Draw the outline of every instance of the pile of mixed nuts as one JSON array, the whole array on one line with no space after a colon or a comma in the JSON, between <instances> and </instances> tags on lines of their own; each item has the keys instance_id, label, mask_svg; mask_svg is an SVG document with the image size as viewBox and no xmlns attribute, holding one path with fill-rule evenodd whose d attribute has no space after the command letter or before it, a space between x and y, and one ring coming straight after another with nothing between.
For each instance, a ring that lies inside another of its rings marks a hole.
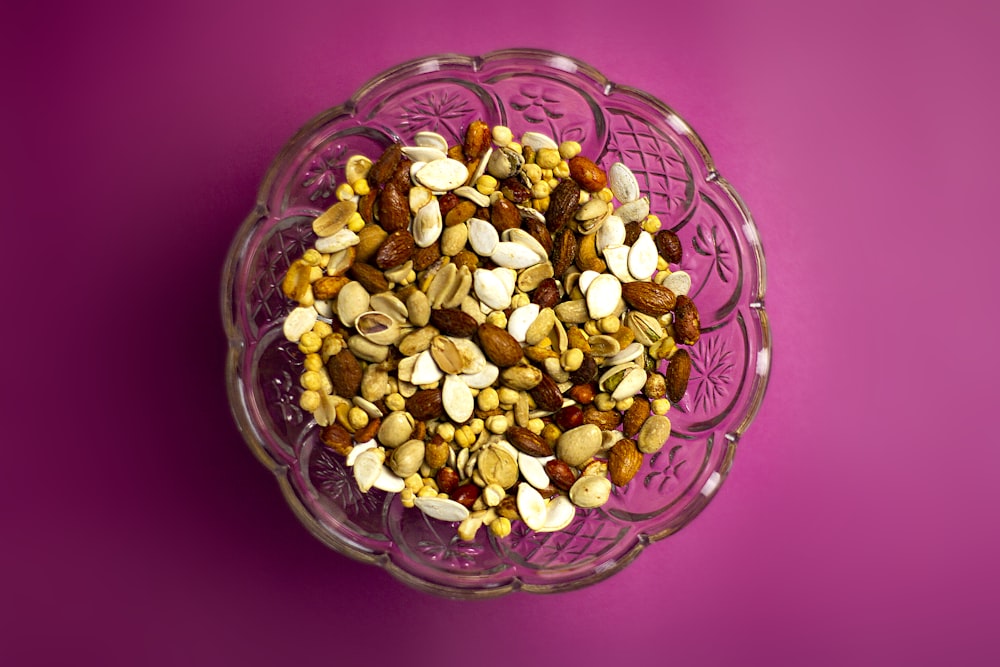
<instances>
[{"instance_id":1,"label":"pile of mixed nuts","mask_svg":"<svg viewBox=\"0 0 1000 667\"><path fill-rule=\"evenodd\" d=\"M603 506L615 485L626 485L641 467L645 455L660 451L671 433L667 410L686 393L691 357L677 345L694 345L700 334L698 309L688 296L691 276L676 267L683 255L677 235L661 228L629 167L617 162L606 172L580 153L581 145L528 131L517 143L508 128L477 121L468 126L464 144L451 146L437 132L418 132L413 146L392 145L374 162L362 155L349 158L335 204L312 222L316 245L291 264L281 288L297 304L284 321L284 335L305 354L300 404L320 424L323 444L344 457L360 488L399 493L402 503L437 519L459 523L458 536L470 541L484 524L498 538L508 534L515 519L536 531L558 531L570 525L577 509Z\"/></svg>"}]
</instances>

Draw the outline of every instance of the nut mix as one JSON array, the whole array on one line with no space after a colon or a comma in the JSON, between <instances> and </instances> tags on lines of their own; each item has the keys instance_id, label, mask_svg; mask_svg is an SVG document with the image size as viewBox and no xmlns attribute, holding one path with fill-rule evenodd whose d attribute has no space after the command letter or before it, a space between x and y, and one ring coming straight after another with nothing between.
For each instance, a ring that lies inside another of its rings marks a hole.
<instances>
[{"instance_id":1,"label":"nut mix","mask_svg":"<svg viewBox=\"0 0 1000 667\"><path fill-rule=\"evenodd\" d=\"M349 158L336 203L313 221L316 245L291 264L280 287L296 305L284 320L284 334L305 355L300 406L314 415L323 444L344 458L360 488L399 493L402 503L443 521L458 522L458 537L470 541L484 524L499 539L510 533L512 521L522 520L531 531L558 531L571 524L577 508L601 507L616 486L625 486L639 471L646 455L660 451L670 434L669 406L684 397L690 373L691 357L677 345L696 345L700 334L699 310L687 295L692 280L686 272L669 268L682 260L682 247L675 234L661 228L629 167L617 162L606 172L579 151L581 146L529 131L515 144L508 128L477 121L468 126L464 144L452 146L437 132L418 132L413 146L390 145L376 160L358 155Z\"/></svg>"}]
</instances>

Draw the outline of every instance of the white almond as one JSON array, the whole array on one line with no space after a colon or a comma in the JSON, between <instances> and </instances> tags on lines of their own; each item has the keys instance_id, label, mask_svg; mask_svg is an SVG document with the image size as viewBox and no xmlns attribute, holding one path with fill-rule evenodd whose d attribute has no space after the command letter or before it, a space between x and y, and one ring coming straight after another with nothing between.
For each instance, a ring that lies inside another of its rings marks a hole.
<instances>
[{"instance_id":1,"label":"white almond","mask_svg":"<svg viewBox=\"0 0 1000 667\"><path fill-rule=\"evenodd\" d=\"M601 274L592 270L587 270L580 274L577 284L581 292L585 295L594 279L596 279Z\"/></svg>"},{"instance_id":2,"label":"white almond","mask_svg":"<svg viewBox=\"0 0 1000 667\"><path fill-rule=\"evenodd\" d=\"M421 208L413 218L412 227L412 233L416 247L425 248L437 242L443 231L443 221L438 198L432 198L430 202Z\"/></svg>"},{"instance_id":3,"label":"white almond","mask_svg":"<svg viewBox=\"0 0 1000 667\"><path fill-rule=\"evenodd\" d=\"M682 270L678 270L671 273L660 283L671 290L677 296L687 295L691 289L692 281L690 275L686 272Z\"/></svg>"},{"instance_id":4,"label":"white almond","mask_svg":"<svg viewBox=\"0 0 1000 667\"><path fill-rule=\"evenodd\" d=\"M544 247L536 239L523 229L517 228L511 228L504 231L501 237L502 240L520 244L533 251L540 259L544 261L548 259L548 254Z\"/></svg>"},{"instance_id":5,"label":"white almond","mask_svg":"<svg viewBox=\"0 0 1000 667\"><path fill-rule=\"evenodd\" d=\"M538 304L529 303L513 310L508 318L507 325L508 333L516 340L521 343L525 342L527 330L540 313L540 308Z\"/></svg>"},{"instance_id":6,"label":"white almond","mask_svg":"<svg viewBox=\"0 0 1000 667\"><path fill-rule=\"evenodd\" d=\"M423 147L435 148L445 154L448 149L448 143L446 138L437 132L429 131L420 131L414 137L414 145Z\"/></svg>"},{"instance_id":7,"label":"white almond","mask_svg":"<svg viewBox=\"0 0 1000 667\"><path fill-rule=\"evenodd\" d=\"M411 383L418 386L432 383L441 379L444 374L436 363L428 350L425 350L418 354L414 363L410 380Z\"/></svg>"},{"instance_id":8,"label":"white almond","mask_svg":"<svg viewBox=\"0 0 1000 667\"><path fill-rule=\"evenodd\" d=\"M622 295L621 282L612 274L601 274L592 281L586 295L587 308L591 319L598 319L612 314L615 310Z\"/></svg>"},{"instance_id":9,"label":"white almond","mask_svg":"<svg viewBox=\"0 0 1000 667\"><path fill-rule=\"evenodd\" d=\"M514 269L524 269L542 262L544 259L531 249L519 243L505 241L501 241L495 247L493 252L490 257L498 266Z\"/></svg>"},{"instance_id":10,"label":"white almond","mask_svg":"<svg viewBox=\"0 0 1000 667\"><path fill-rule=\"evenodd\" d=\"M537 489L545 489L550 483L550 479L545 471L543 463L537 458L522 452L517 452L517 458L518 466L521 474L527 482Z\"/></svg>"},{"instance_id":11,"label":"white almond","mask_svg":"<svg viewBox=\"0 0 1000 667\"><path fill-rule=\"evenodd\" d=\"M483 257L489 257L499 242L499 235L496 229L490 222L474 217L468 220L469 236L469 243L473 250L477 254Z\"/></svg>"},{"instance_id":12,"label":"white almond","mask_svg":"<svg viewBox=\"0 0 1000 667\"><path fill-rule=\"evenodd\" d=\"M406 146L402 148L402 152L413 161L417 161L430 162L436 160L448 158L446 152L434 147L414 146Z\"/></svg>"},{"instance_id":13,"label":"white almond","mask_svg":"<svg viewBox=\"0 0 1000 667\"><path fill-rule=\"evenodd\" d=\"M621 205L615 211L615 215L617 215L625 222L638 222L644 220L649 214L650 210L650 206L648 197L642 197L638 199Z\"/></svg>"},{"instance_id":14,"label":"white almond","mask_svg":"<svg viewBox=\"0 0 1000 667\"><path fill-rule=\"evenodd\" d=\"M320 252L332 254L358 244L360 240L358 236L352 230L344 228L340 230L332 235L327 237L319 238L315 243L315 249Z\"/></svg>"},{"instance_id":15,"label":"white almond","mask_svg":"<svg viewBox=\"0 0 1000 667\"><path fill-rule=\"evenodd\" d=\"M576 508L568 496L558 495L550 501L547 508L545 522L538 532L556 532L567 528L572 522L576 515Z\"/></svg>"},{"instance_id":16,"label":"white almond","mask_svg":"<svg viewBox=\"0 0 1000 667\"><path fill-rule=\"evenodd\" d=\"M462 162L446 157L427 162L424 166L414 173L414 180L420 184L434 191L450 191L464 184L469 177L468 169Z\"/></svg>"},{"instance_id":17,"label":"white almond","mask_svg":"<svg viewBox=\"0 0 1000 667\"><path fill-rule=\"evenodd\" d=\"M318 318L318 312L311 306L306 307L298 307L292 310L283 322L283 332L287 340L294 342L298 342L302 335L312 329Z\"/></svg>"},{"instance_id":18,"label":"white almond","mask_svg":"<svg viewBox=\"0 0 1000 667\"><path fill-rule=\"evenodd\" d=\"M521 482L518 486L516 501L518 513L527 526L533 530L540 530L545 524L547 513L547 507L544 499L536 489L527 482Z\"/></svg>"},{"instance_id":19,"label":"white almond","mask_svg":"<svg viewBox=\"0 0 1000 667\"><path fill-rule=\"evenodd\" d=\"M649 278L656 269L658 257L658 251L651 235L647 231L642 231L630 249L628 257L628 271L636 280L644 280Z\"/></svg>"},{"instance_id":20,"label":"white almond","mask_svg":"<svg viewBox=\"0 0 1000 667\"><path fill-rule=\"evenodd\" d=\"M608 185L615 197L622 203L626 203L637 200L640 194L639 185L634 173L625 165L620 162L612 164L608 172Z\"/></svg>"},{"instance_id":21,"label":"white almond","mask_svg":"<svg viewBox=\"0 0 1000 667\"><path fill-rule=\"evenodd\" d=\"M452 375L446 375L442 387L442 402L445 411L453 422L460 424L470 419L474 411L475 400L469 387L459 377Z\"/></svg>"},{"instance_id":22,"label":"white almond","mask_svg":"<svg viewBox=\"0 0 1000 667\"><path fill-rule=\"evenodd\" d=\"M477 389L483 389L492 385L497 379L499 375L499 368L495 365L487 361L481 371L474 373L465 373L459 376L470 388Z\"/></svg>"},{"instance_id":23,"label":"white almond","mask_svg":"<svg viewBox=\"0 0 1000 667\"><path fill-rule=\"evenodd\" d=\"M453 500L436 497L416 497L413 504L426 515L432 518L448 522L462 521L469 516L469 510L463 505Z\"/></svg>"},{"instance_id":24,"label":"white almond","mask_svg":"<svg viewBox=\"0 0 1000 667\"><path fill-rule=\"evenodd\" d=\"M606 248L624 244L626 233L624 222L618 215L609 215L597 231L595 239L596 248L599 253L603 253Z\"/></svg>"},{"instance_id":25,"label":"white almond","mask_svg":"<svg viewBox=\"0 0 1000 667\"><path fill-rule=\"evenodd\" d=\"M529 146L537 152L541 148L547 148L558 149L558 145L554 139L542 133L531 131L527 131L522 135L521 144L525 146Z\"/></svg>"},{"instance_id":26,"label":"white almond","mask_svg":"<svg viewBox=\"0 0 1000 667\"><path fill-rule=\"evenodd\" d=\"M486 306L494 310L501 310L509 307L511 300L511 294L498 276L489 270L477 268L473 275L473 289L481 302Z\"/></svg>"},{"instance_id":27,"label":"white almond","mask_svg":"<svg viewBox=\"0 0 1000 667\"><path fill-rule=\"evenodd\" d=\"M617 245L608 247L604 249L604 258L610 272L622 282L633 282L634 280L629 270L628 266L629 256L631 247L623 245Z\"/></svg>"}]
</instances>

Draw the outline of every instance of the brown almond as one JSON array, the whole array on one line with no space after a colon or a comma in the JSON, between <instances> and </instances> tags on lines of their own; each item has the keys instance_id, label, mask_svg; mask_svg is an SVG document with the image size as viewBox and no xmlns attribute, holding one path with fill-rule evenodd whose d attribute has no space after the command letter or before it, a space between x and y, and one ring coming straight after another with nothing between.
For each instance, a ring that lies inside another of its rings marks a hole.
<instances>
[{"instance_id":1,"label":"brown almond","mask_svg":"<svg viewBox=\"0 0 1000 667\"><path fill-rule=\"evenodd\" d=\"M547 254L551 254L553 243L552 237L544 222L532 216L525 216L521 222L521 228L524 230L541 245Z\"/></svg>"},{"instance_id":2,"label":"brown almond","mask_svg":"<svg viewBox=\"0 0 1000 667\"><path fill-rule=\"evenodd\" d=\"M476 206L473 202L466 200L461 200L444 215L444 225L449 227L464 223L470 218L474 216L476 212Z\"/></svg>"},{"instance_id":3,"label":"brown almond","mask_svg":"<svg viewBox=\"0 0 1000 667\"><path fill-rule=\"evenodd\" d=\"M577 370L570 372L569 377L570 381L577 385L583 385L591 382L597 377L598 367L596 362L591 354L585 352L582 364Z\"/></svg>"},{"instance_id":4,"label":"brown almond","mask_svg":"<svg viewBox=\"0 0 1000 667\"><path fill-rule=\"evenodd\" d=\"M676 264L681 262L683 255L683 248L678 236L674 232L667 230L660 230L654 236L654 241L659 254L668 262Z\"/></svg>"},{"instance_id":5,"label":"brown almond","mask_svg":"<svg viewBox=\"0 0 1000 667\"><path fill-rule=\"evenodd\" d=\"M361 284L369 294L375 294L389 290L389 284L382 271L369 264L363 263L355 263L349 271L349 275L355 280Z\"/></svg>"},{"instance_id":6,"label":"brown almond","mask_svg":"<svg viewBox=\"0 0 1000 667\"><path fill-rule=\"evenodd\" d=\"M398 143L393 143L386 149L372 166L369 171L367 178L369 182L380 186L384 184L392 177L399 162L403 157L401 147Z\"/></svg>"},{"instance_id":7,"label":"brown almond","mask_svg":"<svg viewBox=\"0 0 1000 667\"><path fill-rule=\"evenodd\" d=\"M671 402L676 403L682 399L686 392L689 380L691 367L691 360L689 354L686 350L678 349L670 359L665 375L666 396Z\"/></svg>"},{"instance_id":8,"label":"brown almond","mask_svg":"<svg viewBox=\"0 0 1000 667\"><path fill-rule=\"evenodd\" d=\"M531 200L532 194L531 190L517 177L509 177L500 181L498 188L505 198L516 204L525 204Z\"/></svg>"},{"instance_id":9,"label":"brown almond","mask_svg":"<svg viewBox=\"0 0 1000 667\"><path fill-rule=\"evenodd\" d=\"M532 293L531 302L538 305L541 309L548 308L552 308L559 303L560 299L559 288L554 278L545 278Z\"/></svg>"},{"instance_id":10,"label":"brown almond","mask_svg":"<svg viewBox=\"0 0 1000 667\"><path fill-rule=\"evenodd\" d=\"M345 347L338 354L331 356L327 363L327 369L333 388L334 394L350 399L359 394L363 373L360 363L351 351Z\"/></svg>"},{"instance_id":11,"label":"brown almond","mask_svg":"<svg viewBox=\"0 0 1000 667\"><path fill-rule=\"evenodd\" d=\"M555 412L561 408L563 403L563 397L555 381L548 375L543 373L541 382L530 390L530 394L534 400L536 405L539 409L551 412Z\"/></svg>"},{"instance_id":12,"label":"brown almond","mask_svg":"<svg viewBox=\"0 0 1000 667\"><path fill-rule=\"evenodd\" d=\"M693 345L700 339L700 315L694 302L684 294L676 298L676 306L673 318L673 326L676 342L686 345Z\"/></svg>"},{"instance_id":13,"label":"brown almond","mask_svg":"<svg viewBox=\"0 0 1000 667\"><path fill-rule=\"evenodd\" d=\"M577 250L577 242L574 233L569 228L564 228L554 233L552 255L552 260L554 275L561 280L565 273L575 262Z\"/></svg>"},{"instance_id":14,"label":"brown almond","mask_svg":"<svg viewBox=\"0 0 1000 667\"><path fill-rule=\"evenodd\" d=\"M406 409L417 421L425 421L437 418L444 414L442 399L442 393L440 389L427 389L418 391L408 398L405 403Z\"/></svg>"},{"instance_id":15,"label":"brown almond","mask_svg":"<svg viewBox=\"0 0 1000 667\"><path fill-rule=\"evenodd\" d=\"M413 263L413 269L418 272L427 268L437 260L441 256L439 244L433 243L425 248L416 248L412 257Z\"/></svg>"},{"instance_id":16,"label":"brown almond","mask_svg":"<svg viewBox=\"0 0 1000 667\"><path fill-rule=\"evenodd\" d=\"M386 232L391 232L408 229L410 221L410 215L408 197L399 186L394 183L389 183L382 190L378 197L376 215L378 222Z\"/></svg>"},{"instance_id":17,"label":"brown almond","mask_svg":"<svg viewBox=\"0 0 1000 667\"><path fill-rule=\"evenodd\" d=\"M385 270L399 266L411 258L413 254L415 245L412 235L405 229L399 229L390 233L377 252L375 258L375 263L378 268Z\"/></svg>"},{"instance_id":18,"label":"brown almond","mask_svg":"<svg viewBox=\"0 0 1000 667\"><path fill-rule=\"evenodd\" d=\"M490 207L490 214L489 218L491 223L497 230L501 234L508 229L519 227L521 223L521 216L520 212L514 204L508 199L501 197L496 200Z\"/></svg>"},{"instance_id":19,"label":"brown almond","mask_svg":"<svg viewBox=\"0 0 1000 667\"><path fill-rule=\"evenodd\" d=\"M332 450L338 454L345 456L349 453L353 445L351 434L340 424L334 422L322 428L319 435L321 442Z\"/></svg>"},{"instance_id":20,"label":"brown almond","mask_svg":"<svg viewBox=\"0 0 1000 667\"><path fill-rule=\"evenodd\" d=\"M596 192L607 186L607 177L605 172L589 158L579 155L569 160L570 178L574 181L583 189L589 192Z\"/></svg>"},{"instance_id":21,"label":"brown almond","mask_svg":"<svg viewBox=\"0 0 1000 667\"><path fill-rule=\"evenodd\" d=\"M610 410L602 411L591 405L584 410L583 421L586 424L595 424L603 430L614 430L621 424L621 417L620 413L614 410Z\"/></svg>"},{"instance_id":22,"label":"brown almond","mask_svg":"<svg viewBox=\"0 0 1000 667\"><path fill-rule=\"evenodd\" d=\"M467 160L477 160L481 158L490 146L491 142L491 129L489 125L481 120L475 120L468 126L463 147L463 152Z\"/></svg>"},{"instance_id":23,"label":"brown almond","mask_svg":"<svg viewBox=\"0 0 1000 667\"><path fill-rule=\"evenodd\" d=\"M628 305L648 315L658 317L674 309L676 302L676 297L670 289L658 284L650 282L637 282L622 283L622 296Z\"/></svg>"},{"instance_id":24,"label":"brown almond","mask_svg":"<svg viewBox=\"0 0 1000 667\"><path fill-rule=\"evenodd\" d=\"M546 211L546 223L548 231L555 233L564 228L574 217L579 206L580 194L580 187L572 179L562 179L550 193L548 207ZM562 272L557 272L558 276Z\"/></svg>"},{"instance_id":25,"label":"brown almond","mask_svg":"<svg viewBox=\"0 0 1000 667\"><path fill-rule=\"evenodd\" d=\"M366 195L360 197L358 203L358 212L366 224L370 224L375 222L374 209L380 191L377 186L373 185Z\"/></svg>"},{"instance_id":26,"label":"brown almond","mask_svg":"<svg viewBox=\"0 0 1000 667\"><path fill-rule=\"evenodd\" d=\"M326 300L335 298L339 293L342 287L351 281L347 276L327 276L316 280L313 284L313 294L316 299Z\"/></svg>"},{"instance_id":27,"label":"brown almond","mask_svg":"<svg viewBox=\"0 0 1000 667\"><path fill-rule=\"evenodd\" d=\"M567 463L559 459L551 459L545 463L544 467L547 474L555 487L563 491L568 492L576 480L576 475Z\"/></svg>"},{"instance_id":28,"label":"brown almond","mask_svg":"<svg viewBox=\"0 0 1000 667\"><path fill-rule=\"evenodd\" d=\"M648 399L642 396L635 396L632 405L625 412L623 417L622 432L625 437L630 438L637 434L650 414L650 403Z\"/></svg>"},{"instance_id":29,"label":"brown almond","mask_svg":"<svg viewBox=\"0 0 1000 667\"><path fill-rule=\"evenodd\" d=\"M430 316L430 323L440 331L443 335L458 337L470 337L477 331L478 325L475 319L466 313L458 309L432 309Z\"/></svg>"},{"instance_id":30,"label":"brown almond","mask_svg":"<svg viewBox=\"0 0 1000 667\"><path fill-rule=\"evenodd\" d=\"M630 222L625 225L626 236L623 244L631 247L636 242L643 231L640 222Z\"/></svg>"},{"instance_id":31,"label":"brown almond","mask_svg":"<svg viewBox=\"0 0 1000 667\"><path fill-rule=\"evenodd\" d=\"M610 481L617 486L623 486L633 479L643 464L643 455L638 449L634 441L630 439L621 439L610 450L607 464Z\"/></svg>"},{"instance_id":32,"label":"brown almond","mask_svg":"<svg viewBox=\"0 0 1000 667\"><path fill-rule=\"evenodd\" d=\"M493 363L502 368L506 368L516 365L523 358L523 351L519 342L505 330L489 322L478 325L478 336L482 350Z\"/></svg>"},{"instance_id":33,"label":"brown almond","mask_svg":"<svg viewBox=\"0 0 1000 667\"><path fill-rule=\"evenodd\" d=\"M359 443L363 443L368 441L374 439L381 424L381 420L377 418L370 420L367 425L357 430L354 434L355 441Z\"/></svg>"},{"instance_id":34,"label":"brown almond","mask_svg":"<svg viewBox=\"0 0 1000 667\"><path fill-rule=\"evenodd\" d=\"M551 445L540 436L525 428L518 426L510 426L506 432L506 436L508 440L515 448L532 456L553 456L553 451Z\"/></svg>"}]
</instances>

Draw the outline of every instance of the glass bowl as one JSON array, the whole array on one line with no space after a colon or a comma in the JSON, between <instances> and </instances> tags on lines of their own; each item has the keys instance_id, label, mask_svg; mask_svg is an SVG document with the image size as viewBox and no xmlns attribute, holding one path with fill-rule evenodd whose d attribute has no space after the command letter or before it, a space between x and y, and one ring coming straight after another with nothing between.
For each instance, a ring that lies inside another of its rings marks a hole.
<instances>
[{"instance_id":1,"label":"glass bowl","mask_svg":"<svg viewBox=\"0 0 1000 667\"><path fill-rule=\"evenodd\" d=\"M609 81L592 67L564 55L536 50L507 50L480 57L441 55L408 62L375 77L346 102L312 119L285 145L263 179L255 207L237 232L225 264L221 306L228 340L227 381L232 414L252 451L275 474L287 503L311 533L341 554L380 566L411 586L452 597L485 597L517 590L541 592L575 589L603 579L620 570L647 547L689 524L718 492L732 465L738 442L759 409L768 381L771 343L764 307L765 264L758 233L746 205L717 171L704 144L690 126L666 105L646 93ZM461 143L465 127L475 119L511 127L516 138L530 129L560 140L575 140L604 169L619 160L632 168L664 227L677 232L685 248L681 267L693 276L691 295L701 311L702 337L691 349L692 373L686 397L669 411L674 434L659 453L647 457L638 475L600 508L580 511L568 529L551 533L534 533L517 520L510 535L499 540L483 529L472 543L459 540L454 526L402 507L398 495L375 490L362 494L341 459L319 443L317 424L297 404L304 356L282 336L282 320L292 307L279 288L287 266L314 243L310 221L335 201L335 185L342 182L346 159L357 152L375 158L394 140L411 144L417 131L434 130L453 143Z\"/></svg>"}]
</instances>

